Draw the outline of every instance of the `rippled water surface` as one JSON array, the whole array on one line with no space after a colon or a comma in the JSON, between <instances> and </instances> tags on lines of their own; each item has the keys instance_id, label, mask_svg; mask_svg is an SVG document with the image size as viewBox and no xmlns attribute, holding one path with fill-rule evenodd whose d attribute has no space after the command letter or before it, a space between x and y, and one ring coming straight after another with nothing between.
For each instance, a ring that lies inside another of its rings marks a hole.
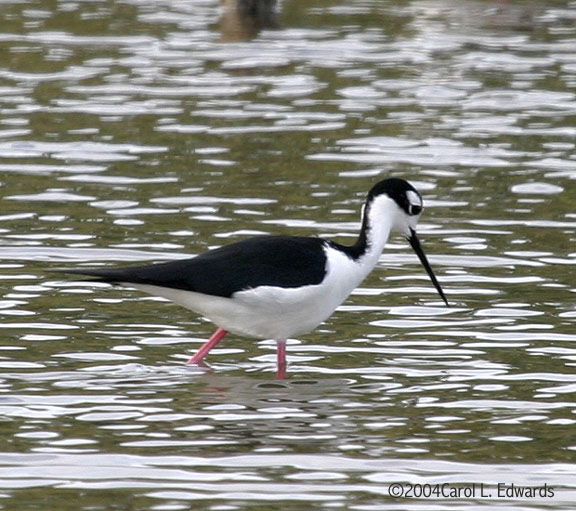
<instances>
[{"instance_id":1,"label":"rippled water surface","mask_svg":"<svg viewBox=\"0 0 576 511\"><path fill-rule=\"evenodd\" d=\"M420 509L573 509L576 501L576 343L575 279L576 249L576 1L369 0L327 1L287 0L255 17L209 0L73 1L5 1L0 4L0 272L3 284L0 305L0 510L262 510L343 509L366 511ZM407 244L400 237L392 239L376 270L330 319L310 335L289 341L289 378L275 382L275 343L230 337L209 355L209 370L185 366L186 359L211 333L213 326L186 310L136 291L86 283L48 272L56 268L171 260L261 233L317 235L347 243L357 234L360 207L368 187L384 176L408 177L423 193L427 207L418 230L452 307L444 307ZM467 489L474 494L394 497L394 483L423 488ZM552 490L527 496L505 492L512 487Z\"/></svg>"}]
</instances>

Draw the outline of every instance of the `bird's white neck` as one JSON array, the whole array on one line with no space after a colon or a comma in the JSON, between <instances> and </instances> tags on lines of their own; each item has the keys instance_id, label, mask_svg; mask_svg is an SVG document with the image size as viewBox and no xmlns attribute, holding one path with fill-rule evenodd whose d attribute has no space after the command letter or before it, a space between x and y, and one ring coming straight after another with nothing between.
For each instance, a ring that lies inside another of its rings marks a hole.
<instances>
[{"instance_id":1,"label":"bird's white neck","mask_svg":"<svg viewBox=\"0 0 576 511\"><path fill-rule=\"evenodd\" d=\"M358 241L363 243L365 247L364 253L360 255L359 260L365 265L371 268L375 266L389 238L393 228L397 207L393 200L385 196L380 196L367 205L363 208L362 225L362 229Z\"/></svg>"},{"instance_id":2,"label":"bird's white neck","mask_svg":"<svg viewBox=\"0 0 576 511\"><path fill-rule=\"evenodd\" d=\"M361 267L361 272L365 277L372 269L376 265L393 229L397 212L397 207L393 200L385 196L380 196L364 206L362 214L362 219L361 230L355 244L351 246L344 246L338 245L338 248Z\"/></svg>"}]
</instances>

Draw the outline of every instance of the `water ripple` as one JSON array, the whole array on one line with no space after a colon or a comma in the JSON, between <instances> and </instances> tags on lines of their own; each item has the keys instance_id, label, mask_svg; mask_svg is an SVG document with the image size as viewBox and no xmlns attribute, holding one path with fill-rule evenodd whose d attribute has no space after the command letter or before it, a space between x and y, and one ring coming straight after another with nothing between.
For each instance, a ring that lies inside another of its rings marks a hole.
<instances>
[{"instance_id":1,"label":"water ripple","mask_svg":"<svg viewBox=\"0 0 576 511\"><path fill-rule=\"evenodd\" d=\"M576 496L573 480L575 386L574 283L570 269L575 263L573 214L576 81L574 2L458 2L363 0L309 4L295 0L252 18L213 0L151 3L145 0L117 5L91 2L33 5L15 1L2 5L0 84L0 188L5 207L0 216L0 267L4 292L0 300L0 424L4 447L0 457L1 508L108 509L246 509L266 505L288 509L337 507L365 511L403 508L572 509ZM417 231L451 304L446 308L402 236L392 238L376 269L330 319L309 335L288 341L289 379L275 380L275 342L229 337L210 354L206 367L189 367L184 363L211 333L212 326L187 310L139 292L47 273L57 266L90 267L173 260L257 234L315 235L348 244L357 237L362 199L373 182L387 176L406 177L423 193L426 207ZM484 485L493 495L465 498L389 499L391 483ZM551 498L497 497L497 484L553 488Z\"/></svg>"}]
</instances>

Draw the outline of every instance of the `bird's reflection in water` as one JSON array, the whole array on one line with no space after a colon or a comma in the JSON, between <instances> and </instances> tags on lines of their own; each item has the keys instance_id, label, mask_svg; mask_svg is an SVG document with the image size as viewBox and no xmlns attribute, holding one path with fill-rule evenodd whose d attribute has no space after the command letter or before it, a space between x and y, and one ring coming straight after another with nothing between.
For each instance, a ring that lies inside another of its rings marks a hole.
<instances>
[{"instance_id":1,"label":"bird's reflection in water","mask_svg":"<svg viewBox=\"0 0 576 511\"><path fill-rule=\"evenodd\" d=\"M214 404L221 402L241 404L248 409L255 410L281 402L286 403L300 404L305 408L317 399L328 397L335 394L346 393L346 389L355 383L354 380L330 377L322 378L307 378L277 381L268 378L263 379L258 375L251 376L247 375L235 376L218 373L205 373L202 378L195 381L196 385L195 397L189 399L195 399L201 396L201 401L205 403L210 402Z\"/></svg>"}]
</instances>

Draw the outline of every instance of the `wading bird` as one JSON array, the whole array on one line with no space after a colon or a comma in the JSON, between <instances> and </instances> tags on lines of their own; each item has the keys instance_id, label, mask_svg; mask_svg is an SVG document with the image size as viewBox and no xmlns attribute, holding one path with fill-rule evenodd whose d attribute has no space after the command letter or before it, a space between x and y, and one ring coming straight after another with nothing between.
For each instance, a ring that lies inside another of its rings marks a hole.
<instances>
[{"instance_id":1,"label":"wading bird","mask_svg":"<svg viewBox=\"0 0 576 511\"><path fill-rule=\"evenodd\" d=\"M316 237L288 236L259 236L226 245L192 258L156 264L122 268L61 270L66 273L95 277L97 281L130 287L168 299L207 318L218 327L213 335L187 363L199 364L212 348L228 333L260 339L275 339L277 344L277 378L284 378L286 370L286 339L308 333L328 318L374 268L391 234L396 232L404 235L414 250L444 302L448 303L443 291L433 272L417 237L415 229L423 207L422 197L413 186L403 179L391 178L376 183L369 192L363 207L361 229L355 244L348 246Z\"/></svg>"}]
</instances>

